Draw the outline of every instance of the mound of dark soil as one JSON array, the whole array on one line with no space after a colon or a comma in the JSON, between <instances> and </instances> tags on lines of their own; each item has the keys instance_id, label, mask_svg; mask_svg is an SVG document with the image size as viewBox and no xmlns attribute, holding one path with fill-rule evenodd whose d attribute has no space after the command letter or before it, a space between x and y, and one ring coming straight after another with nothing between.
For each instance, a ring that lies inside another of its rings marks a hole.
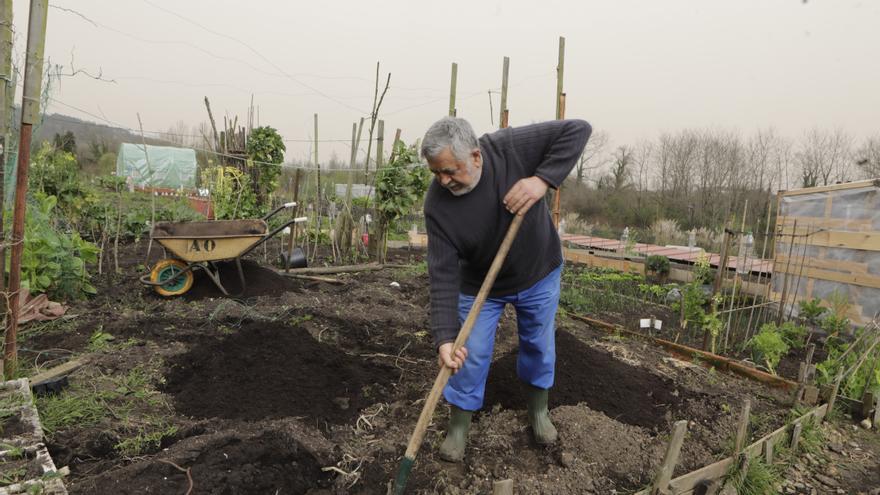
<instances>
[{"instance_id":1,"label":"mound of dark soil","mask_svg":"<svg viewBox=\"0 0 880 495\"><path fill-rule=\"evenodd\" d=\"M556 344L557 355L555 383L550 394L550 407L583 403L594 410L603 412L611 418L627 424L665 430L668 419L665 414L669 411L676 411L682 399L694 394L678 386L672 381L651 373L647 370L622 362L608 353L586 345L568 332L558 330ZM517 352L513 351L492 364L487 385L484 409L499 404L506 409L526 409L525 390L516 374Z\"/></svg>"},{"instance_id":2,"label":"mound of dark soil","mask_svg":"<svg viewBox=\"0 0 880 495\"><path fill-rule=\"evenodd\" d=\"M202 418L215 417L253 420L257 419L302 416L330 423L340 423L348 421L357 415L359 410L387 397L400 372L390 366L379 365L318 342L304 329L277 323L250 322L235 333L221 339L206 339L170 362L164 391L173 396L176 409L189 416Z\"/></svg>"},{"instance_id":3,"label":"mound of dark soil","mask_svg":"<svg viewBox=\"0 0 880 495\"><path fill-rule=\"evenodd\" d=\"M275 431L265 431L256 435L229 433L208 437L191 439L179 449L182 453L172 462L191 472L193 493L210 494L302 494L328 484L332 476L322 472L320 462L297 441ZM189 483L186 473L169 464L155 458L101 474L89 482L75 487L81 492L124 495L131 494L147 494L187 493Z\"/></svg>"},{"instance_id":4,"label":"mound of dark soil","mask_svg":"<svg viewBox=\"0 0 880 495\"><path fill-rule=\"evenodd\" d=\"M234 297L253 297L278 294L284 292L298 289L300 285L297 281L279 274L272 269L262 265L252 260L242 260L242 272L244 273L245 287L243 292L236 264L234 261L222 262L216 264L219 270L219 277L222 284L230 295ZM189 300L198 300L213 297L225 297L206 273L201 270L196 270L193 286L183 297Z\"/></svg>"}]
</instances>

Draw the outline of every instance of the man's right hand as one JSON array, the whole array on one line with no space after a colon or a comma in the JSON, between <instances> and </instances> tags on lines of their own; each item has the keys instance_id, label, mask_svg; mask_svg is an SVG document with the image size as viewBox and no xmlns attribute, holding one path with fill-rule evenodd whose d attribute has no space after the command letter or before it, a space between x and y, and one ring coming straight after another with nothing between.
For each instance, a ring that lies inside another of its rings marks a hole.
<instances>
[{"instance_id":1,"label":"man's right hand","mask_svg":"<svg viewBox=\"0 0 880 495\"><path fill-rule=\"evenodd\" d=\"M449 342L441 345L438 350L438 362L441 367L444 366L451 368L453 374L457 373L463 365L467 357L468 353L467 349L464 347L459 348L453 356L453 343Z\"/></svg>"}]
</instances>

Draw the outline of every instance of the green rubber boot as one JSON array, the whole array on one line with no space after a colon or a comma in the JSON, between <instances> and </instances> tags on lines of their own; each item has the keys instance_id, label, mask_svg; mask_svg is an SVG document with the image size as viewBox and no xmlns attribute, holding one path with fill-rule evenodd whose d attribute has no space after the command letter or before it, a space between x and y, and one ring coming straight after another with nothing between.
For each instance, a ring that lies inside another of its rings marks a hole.
<instances>
[{"instance_id":1,"label":"green rubber boot","mask_svg":"<svg viewBox=\"0 0 880 495\"><path fill-rule=\"evenodd\" d=\"M451 408L450 419L446 437L440 448L440 458L449 462L461 462L464 457L466 443L473 412L461 409L453 405Z\"/></svg>"},{"instance_id":2,"label":"green rubber boot","mask_svg":"<svg viewBox=\"0 0 880 495\"><path fill-rule=\"evenodd\" d=\"M550 419L548 407L548 390L539 388L526 384L528 399L528 419L533 431L535 440L539 445L547 445L555 443L558 437L557 431Z\"/></svg>"}]
</instances>

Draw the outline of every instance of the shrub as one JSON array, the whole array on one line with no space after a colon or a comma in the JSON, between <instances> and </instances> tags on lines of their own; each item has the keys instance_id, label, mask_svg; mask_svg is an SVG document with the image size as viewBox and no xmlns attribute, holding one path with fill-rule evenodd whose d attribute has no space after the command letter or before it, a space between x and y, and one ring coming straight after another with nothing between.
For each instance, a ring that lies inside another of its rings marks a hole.
<instances>
[{"instance_id":1,"label":"shrub","mask_svg":"<svg viewBox=\"0 0 880 495\"><path fill-rule=\"evenodd\" d=\"M646 262L646 266L648 270L656 274L665 276L669 274L670 270L670 261L666 256L660 255L652 255L647 257Z\"/></svg>"}]
</instances>

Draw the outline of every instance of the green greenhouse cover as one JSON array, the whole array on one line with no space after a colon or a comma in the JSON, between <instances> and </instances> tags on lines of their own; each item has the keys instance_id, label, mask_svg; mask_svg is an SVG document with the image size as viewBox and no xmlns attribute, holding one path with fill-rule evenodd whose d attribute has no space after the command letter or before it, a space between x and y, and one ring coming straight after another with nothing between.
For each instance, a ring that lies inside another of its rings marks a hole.
<instances>
[{"instance_id":1,"label":"green greenhouse cover","mask_svg":"<svg viewBox=\"0 0 880 495\"><path fill-rule=\"evenodd\" d=\"M146 145L146 156L144 152L144 145L128 143L122 143L117 158L117 175L121 177L132 177L135 186L177 189L182 188L190 189L195 188L196 184L197 163L195 151L191 149L159 146Z\"/></svg>"}]
</instances>

